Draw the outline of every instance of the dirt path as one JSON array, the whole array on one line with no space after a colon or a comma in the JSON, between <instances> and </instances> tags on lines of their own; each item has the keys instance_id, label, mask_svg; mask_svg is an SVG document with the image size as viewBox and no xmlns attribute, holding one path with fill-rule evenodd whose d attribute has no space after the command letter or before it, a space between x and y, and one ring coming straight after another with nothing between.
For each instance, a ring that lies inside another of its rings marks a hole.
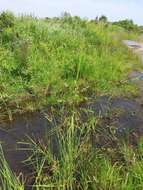
<instances>
[{"instance_id":1,"label":"dirt path","mask_svg":"<svg viewBox=\"0 0 143 190\"><path fill-rule=\"evenodd\" d=\"M129 40L124 40L123 43L129 47L129 48L133 50L133 52L137 53L141 56L142 64L143 62L143 43L141 43Z\"/></svg>"},{"instance_id":2,"label":"dirt path","mask_svg":"<svg viewBox=\"0 0 143 190\"><path fill-rule=\"evenodd\" d=\"M124 40L123 43L136 54L139 55L140 59L141 57L142 69L143 67L143 43L141 43L129 40ZM129 80L137 85L141 91L142 94L143 92L143 68L142 71L139 71L135 70L131 72L133 73L130 73L129 78ZM143 100L143 97L142 98Z\"/></svg>"}]
</instances>

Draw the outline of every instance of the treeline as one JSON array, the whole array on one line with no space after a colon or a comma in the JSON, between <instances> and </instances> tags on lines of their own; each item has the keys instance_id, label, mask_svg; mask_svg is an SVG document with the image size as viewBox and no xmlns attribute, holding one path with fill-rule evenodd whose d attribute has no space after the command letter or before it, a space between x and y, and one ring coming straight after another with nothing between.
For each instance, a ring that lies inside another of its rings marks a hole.
<instances>
[{"instance_id":1,"label":"treeline","mask_svg":"<svg viewBox=\"0 0 143 190\"><path fill-rule=\"evenodd\" d=\"M97 17L95 19L88 21L91 22L95 22L96 24L102 22L106 24L110 24L118 26L123 28L128 31L130 31L142 33L143 31L143 26L140 26L134 23L133 20L129 19L126 19L114 22L110 22L106 16L105 15L101 15L103 16ZM11 27L14 26L15 17L13 13L9 12L2 12L0 15L0 31L7 27ZM71 14L66 12L64 12L60 17L56 17L52 18L46 17L45 20L63 20L70 23L83 21L79 16L71 16Z\"/></svg>"},{"instance_id":2,"label":"treeline","mask_svg":"<svg viewBox=\"0 0 143 190\"><path fill-rule=\"evenodd\" d=\"M97 24L101 22L107 24L115 25L121 27L130 32L130 31L135 32L143 33L143 26L140 26L134 23L133 20L129 19L126 19L114 22L109 21L107 17L104 15L103 15L99 17L98 16L94 19L89 21L90 22L95 22ZM80 20L82 19L78 16L71 16L70 13L64 12L66 13L63 13L61 17L54 17L53 19L57 20L62 19L66 20L64 21L69 21L71 22L75 20L81 21ZM51 19L47 17L46 19Z\"/></svg>"},{"instance_id":3,"label":"treeline","mask_svg":"<svg viewBox=\"0 0 143 190\"><path fill-rule=\"evenodd\" d=\"M128 31L140 32L141 34L143 31L143 26L139 26L136 24L131 20L125 19L126 20L122 20L117 22L113 22L113 25L116 25L121 27L127 30Z\"/></svg>"},{"instance_id":4,"label":"treeline","mask_svg":"<svg viewBox=\"0 0 143 190\"><path fill-rule=\"evenodd\" d=\"M134 23L133 20L129 19L126 19L114 22L110 22L106 16L104 15L103 15L99 17L94 18L96 19L91 21L93 22L97 22L95 23L103 22L103 23L115 25L121 27L130 32L130 31L142 33L143 31L143 26L140 26Z\"/></svg>"}]
</instances>

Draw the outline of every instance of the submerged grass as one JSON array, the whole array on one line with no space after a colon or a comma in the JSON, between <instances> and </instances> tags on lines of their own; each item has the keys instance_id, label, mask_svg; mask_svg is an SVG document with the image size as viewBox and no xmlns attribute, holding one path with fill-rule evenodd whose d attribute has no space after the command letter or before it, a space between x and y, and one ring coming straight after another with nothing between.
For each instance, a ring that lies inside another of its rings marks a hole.
<instances>
[{"instance_id":1,"label":"submerged grass","mask_svg":"<svg viewBox=\"0 0 143 190\"><path fill-rule=\"evenodd\" d=\"M128 75L134 68L139 70L140 66L139 59L128 50L122 43L122 39L132 39L137 38L137 34L126 32L123 28L107 23L99 22L99 23L83 20L77 17L63 17L56 19L51 19L47 20L34 18L29 16L13 17L10 14L12 21L10 24L10 19L7 18L7 25L6 20L0 34L0 91L1 115L3 115L10 110L13 112L28 110L34 110L48 104L66 103L71 104L75 104L87 99L89 95L99 96L100 95L125 95L137 93L135 87L129 83L127 79Z\"/></svg>"}]
</instances>

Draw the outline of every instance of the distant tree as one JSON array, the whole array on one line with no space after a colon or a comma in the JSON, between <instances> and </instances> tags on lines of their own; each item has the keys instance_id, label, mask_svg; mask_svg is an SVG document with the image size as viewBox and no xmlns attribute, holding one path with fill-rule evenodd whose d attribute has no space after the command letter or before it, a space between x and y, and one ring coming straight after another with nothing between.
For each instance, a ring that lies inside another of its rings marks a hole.
<instances>
[{"instance_id":1,"label":"distant tree","mask_svg":"<svg viewBox=\"0 0 143 190\"><path fill-rule=\"evenodd\" d=\"M102 22L108 22L108 18L104 15L103 14L100 18L99 16L99 20L98 17L95 18Z\"/></svg>"},{"instance_id":2,"label":"distant tree","mask_svg":"<svg viewBox=\"0 0 143 190\"><path fill-rule=\"evenodd\" d=\"M61 15L62 18L71 18L71 14L68 12L63 12Z\"/></svg>"},{"instance_id":3,"label":"distant tree","mask_svg":"<svg viewBox=\"0 0 143 190\"><path fill-rule=\"evenodd\" d=\"M99 20L98 16L96 16L95 21L98 21Z\"/></svg>"},{"instance_id":4,"label":"distant tree","mask_svg":"<svg viewBox=\"0 0 143 190\"><path fill-rule=\"evenodd\" d=\"M9 12L2 12L0 15L0 29L8 28L9 27L13 27L15 22L15 15L14 17L13 13Z\"/></svg>"},{"instance_id":5,"label":"distant tree","mask_svg":"<svg viewBox=\"0 0 143 190\"><path fill-rule=\"evenodd\" d=\"M50 17L45 17L45 20L50 20Z\"/></svg>"},{"instance_id":6,"label":"distant tree","mask_svg":"<svg viewBox=\"0 0 143 190\"><path fill-rule=\"evenodd\" d=\"M69 24L72 24L73 19L72 18L71 14L67 12L63 12L61 15L61 20L62 18L63 22L65 22Z\"/></svg>"}]
</instances>

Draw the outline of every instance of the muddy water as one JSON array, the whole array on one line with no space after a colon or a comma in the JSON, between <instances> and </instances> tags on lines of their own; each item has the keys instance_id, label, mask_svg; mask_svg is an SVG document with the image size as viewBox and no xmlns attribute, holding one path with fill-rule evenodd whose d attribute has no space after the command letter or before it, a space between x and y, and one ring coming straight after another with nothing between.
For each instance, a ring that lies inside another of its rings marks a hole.
<instances>
[{"instance_id":1,"label":"muddy water","mask_svg":"<svg viewBox=\"0 0 143 190\"><path fill-rule=\"evenodd\" d=\"M106 146L114 146L116 142L112 138L116 137L116 140L123 141L121 140L125 141L131 145L136 145L143 134L143 108L140 104L133 100L126 99L120 98L111 99L107 97L101 97L94 103L89 103L88 108L93 111L96 115L100 115L102 119L101 126L98 128L94 137L94 145L99 144L97 145L101 147ZM99 134L100 138L96 139L96 134L98 136Z\"/></svg>"},{"instance_id":2,"label":"muddy water","mask_svg":"<svg viewBox=\"0 0 143 190\"><path fill-rule=\"evenodd\" d=\"M128 134L128 140L132 143L136 143L140 137L143 133L143 109L141 105L133 100L123 99L122 98L110 99L107 97L102 97L96 100L87 103L78 108L82 112L83 108L86 108L86 110L92 111L93 114L97 116L102 116L104 130L99 134L101 138L98 140L96 139L96 135L97 134L93 135L94 146L98 145L99 146L104 146L109 143L108 134L108 126L114 126L115 135L119 138L123 138ZM28 156L26 151L22 151L18 150L20 148L19 142L26 140L28 136L38 141L40 141L48 138L52 140L53 147L52 147L55 154L58 152L58 147L54 138L49 135L51 130L58 125L50 122L45 118L46 111L44 112L39 112L31 114L20 115L11 122L7 123L0 123L0 140L2 143L7 161L14 172L18 173L22 172L26 175L28 175L30 171L28 167L25 166L22 162ZM88 115L84 118L88 119Z\"/></svg>"},{"instance_id":3,"label":"muddy water","mask_svg":"<svg viewBox=\"0 0 143 190\"><path fill-rule=\"evenodd\" d=\"M26 146L20 143L21 142L25 142L30 138L38 142L41 142L48 139L49 140L51 140L51 145L54 152L58 152L56 143L55 142L56 138L52 138L55 136L50 137L49 132L53 129L56 124L53 122L54 123L49 122L46 118L46 111L44 112L38 112L30 114L31 113L16 116L12 122L10 122L0 123L0 141L1 141L5 156L6 159L9 164L12 171L18 175L21 173L24 175L27 184L31 184L31 180L30 178L32 177L31 173L32 173L31 169L27 165L22 162L26 159L31 155L26 151L20 149L27 148ZM28 189L27 187L26 190Z\"/></svg>"}]
</instances>

